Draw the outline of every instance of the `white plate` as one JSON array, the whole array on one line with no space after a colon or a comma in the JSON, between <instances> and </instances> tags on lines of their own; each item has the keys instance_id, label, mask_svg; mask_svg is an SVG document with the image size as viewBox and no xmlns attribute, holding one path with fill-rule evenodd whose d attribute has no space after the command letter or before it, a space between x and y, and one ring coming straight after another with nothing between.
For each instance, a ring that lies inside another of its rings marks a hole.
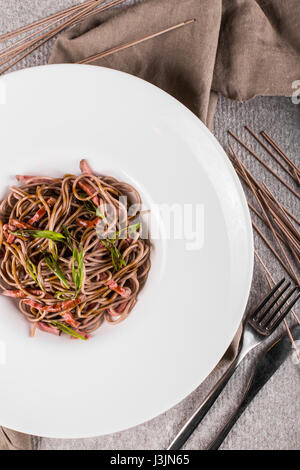
<instances>
[{"instance_id":1,"label":"white plate","mask_svg":"<svg viewBox=\"0 0 300 470\"><path fill-rule=\"evenodd\" d=\"M198 204L205 210L200 232L204 236L202 249L186 250L186 240L155 239L152 260L153 265L147 285L140 295L138 303L129 318L120 325L101 328L89 342L70 341L68 337L57 337L40 332L30 340L28 325L11 300L0 296L0 424L23 432L52 437L70 438L94 436L121 430L149 420L179 402L197 387L216 365L232 340L244 312L252 277L253 249L250 219L243 191L236 175L224 152L209 131L193 114L177 101L157 88L130 75L99 67L71 65L55 65L35 68L10 74L0 80L1 94L0 114L1 196L15 183L14 174L42 174L60 176L67 172L78 172L79 160L85 155L95 170L132 183L141 191L146 206L152 208L152 230L158 228L161 234L166 233L166 218L160 215L156 204Z\"/></svg>"}]
</instances>

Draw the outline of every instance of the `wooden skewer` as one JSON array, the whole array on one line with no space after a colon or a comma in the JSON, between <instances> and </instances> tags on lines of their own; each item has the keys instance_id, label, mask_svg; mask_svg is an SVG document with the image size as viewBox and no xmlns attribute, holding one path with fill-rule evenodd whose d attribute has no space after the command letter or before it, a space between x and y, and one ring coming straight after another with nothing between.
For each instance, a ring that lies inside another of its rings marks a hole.
<instances>
[{"instance_id":1,"label":"wooden skewer","mask_svg":"<svg viewBox=\"0 0 300 470\"><path fill-rule=\"evenodd\" d=\"M276 227L274 228L281 241L285 243L291 251L293 255L297 262L298 264L300 260L299 256L297 253L298 249L298 245L294 245L294 239L290 239L292 238L286 234L286 232L280 224L278 220L275 220L275 222L281 231L283 231L283 235ZM267 222L263 215L248 201L248 205L250 209L259 218L266 224L267 224ZM236 170L239 175L242 179L244 179L242 174L238 168L236 168Z\"/></svg>"},{"instance_id":2,"label":"wooden skewer","mask_svg":"<svg viewBox=\"0 0 300 470\"><path fill-rule=\"evenodd\" d=\"M64 22L63 24L56 27L49 32L45 33L41 38L38 38L36 42L31 46L27 46L23 49L27 49L23 53L18 56L15 60L11 62L9 57L5 62L10 62L6 67L1 69L0 75L4 73L13 66L29 54L38 48L66 28L81 20L83 16L96 8L98 12L106 10L120 4L126 0L115 0L108 4L101 6L100 5L104 0L95 0L93 4L86 7L70 19Z\"/></svg>"},{"instance_id":3,"label":"wooden skewer","mask_svg":"<svg viewBox=\"0 0 300 470\"><path fill-rule=\"evenodd\" d=\"M288 217L290 214L283 205L279 203L265 185L261 186L238 158L232 147L230 148L235 158L235 162L231 157L230 154L227 154L239 175L247 184L250 188L258 203L260 197L273 217L273 221L277 223L282 231L282 233L280 233L276 230L277 237L282 240L282 234L287 236L288 240L287 244L298 261L299 264L299 257L294 251L292 247L299 248L299 233L291 223ZM292 279L296 280L294 276L295 273L290 263L286 264L261 231L253 221L252 222L253 227L258 234L262 239L285 270L291 277ZM268 226L270 229L270 221L265 212L263 206L259 204L262 210L263 215L253 206L252 206L248 200L248 205L260 219L262 219ZM254 250L255 254L259 260L266 272L267 281L270 286L275 284L274 280L258 253ZM286 320L284 319L285 326L300 365L300 355ZM292 308L291 312L300 325L300 319ZM296 239L294 236L296 233Z\"/></svg>"},{"instance_id":4,"label":"wooden skewer","mask_svg":"<svg viewBox=\"0 0 300 470\"><path fill-rule=\"evenodd\" d=\"M299 233L294 234L293 232L288 229L290 228L285 225L280 217L278 217L278 213L276 213L268 203L263 193L259 191L259 195L263 202L270 212L273 217L273 220L280 226L282 231L288 238L292 244L298 251L300 250L299 237Z\"/></svg>"},{"instance_id":5,"label":"wooden skewer","mask_svg":"<svg viewBox=\"0 0 300 470\"><path fill-rule=\"evenodd\" d=\"M24 38L19 40L12 45L7 48L3 49L0 53L0 59L0 64L5 63L15 57L24 50L24 47L29 47L36 42L42 37L40 36L30 41L29 39L41 34L43 31L47 30L52 26L56 24L58 20L57 19L53 19L49 21L40 29L32 32ZM59 21L61 21L68 18L74 14L74 11L60 16Z\"/></svg>"},{"instance_id":6,"label":"wooden skewer","mask_svg":"<svg viewBox=\"0 0 300 470\"><path fill-rule=\"evenodd\" d=\"M274 212L270 207L270 211L274 218L274 221L280 229L283 234L288 240L289 243L288 246L293 246L296 251L300 253L300 244L299 242L292 232L289 231L283 223L281 219L277 216L276 212Z\"/></svg>"},{"instance_id":7,"label":"wooden skewer","mask_svg":"<svg viewBox=\"0 0 300 470\"><path fill-rule=\"evenodd\" d=\"M275 142L267 133L266 131L262 131L261 134L265 139L278 153L290 167L294 169L296 173L300 176L300 168L298 168L295 164L287 155Z\"/></svg>"},{"instance_id":8,"label":"wooden skewer","mask_svg":"<svg viewBox=\"0 0 300 470\"><path fill-rule=\"evenodd\" d=\"M94 15L98 12L98 8L100 7L98 7L94 10L96 11L89 12L84 14L81 19L80 21L82 21ZM124 2L120 2L120 4L122 3ZM115 5L118 6L118 4ZM99 12L101 11L100 9Z\"/></svg>"},{"instance_id":9,"label":"wooden skewer","mask_svg":"<svg viewBox=\"0 0 300 470\"><path fill-rule=\"evenodd\" d=\"M299 257L297 253L299 250L299 233L286 217L285 213L279 210L272 200L270 201L268 194L265 194L264 190L254 178L244 165L240 162L239 168L235 168L239 175L245 182L251 190L263 212L263 215L258 212L255 208L250 205L250 208L267 224L268 228L275 230L276 234L273 234L277 242L276 235L284 242L291 251L298 262ZM271 214L274 222L276 224L280 231L272 226L270 226L271 220L266 215L261 203L263 203ZM249 179L252 179L254 184L258 188L256 189L250 184ZM285 255L285 258L290 266L289 260ZM243 166L244 172L241 172L241 165ZM279 244L282 252L283 247ZM247 173L248 178L245 177L245 173ZM237 159L237 155L234 152L234 154ZM284 249L282 254L285 254ZM292 265L291 270L293 271Z\"/></svg>"},{"instance_id":10,"label":"wooden skewer","mask_svg":"<svg viewBox=\"0 0 300 470\"><path fill-rule=\"evenodd\" d=\"M29 48L30 50L30 46L34 44L38 43L42 40L47 38L47 40L54 36L59 32L71 25L81 18L86 12L92 11L95 7L101 3L105 0L95 0L91 3L87 4L77 12L76 13L71 19L67 19L64 23L59 25L54 28L49 32L45 33L33 41L29 41L24 44L24 49ZM7 61L11 60L8 57Z\"/></svg>"},{"instance_id":11,"label":"wooden skewer","mask_svg":"<svg viewBox=\"0 0 300 470\"><path fill-rule=\"evenodd\" d=\"M26 49L31 47L39 41L47 37L47 33L41 36L37 37L30 41L28 40L36 35L40 35L41 32L49 29L50 27L55 25L58 21L57 18L46 23L44 27L38 30L33 32L2 51L0 51L0 66L6 63L16 57ZM86 13L83 13L79 21L83 20L90 16L94 15L98 11L102 11L107 7L105 6L100 9L97 3L93 10ZM77 11L73 11L61 14L59 21L70 18ZM76 7L77 10L82 10L85 3L91 4L95 4L98 0L89 0L89 2L86 2ZM114 1L112 6L116 6L126 0L117 0L119 1ZM67 27L66 25L63 27ZM41 45L40 43L38 47ZM100 1L103 2L104 0Z\"/></svg>"},{"instance_id":12,"label":"wooden skewer","mask_svg":"<svg viewBox=\"0 0 300 470\"><path fill-rule=\"evenodd\" d=\"M1 70L1 75L5 72L11 67L17 63L22 59L53 37L59 32L71 25L78 19L87 11L94 9L97 4L105 0L96 0L91 4L89 4L82 9L74 15L71 19L67 19L64 23L54 28L49 32L43 34L37 38L33 40L25 42L22 48L13 53L14 54L10 53L6 58L2 60L0 65L10 62L8 66ZM14 61L11 60L18 55L20 56Z\"/></svg>"},{"instance_id":13,"label":"wooden skewer","mask_svg":"<svg viewBox=\"0 0 300 470\"><path fill-rule=\"evenodd\" d=\"M282 241L287 244L296 260L299 262L299 257L295 250L292 247L290 243L288 245L286 242L286 240L283 236L282 233L278 231L279 230L275 228L277 234L280 238ZM267 224L267 222L261 213L248 201L248 206L253 213L261 220L266 224Z\"/></svg>"},{"instance_id":14,"label":"wooden skewer","mask_svg":"<svg viewBox=\"0 0 300 470\"><path fill-rule=\"evenodd\" d=\"M278 201L266 185L265 183L262 183L262 187L264 188L265 192L269 197L269 198L273 200L275 204L279 205L278 206L282 211L284 213L289 217L296 223L299 225L300 225L300 220L295 217L285 206Z\"/></svg>"},{"instance_id":15,"label":"wooden skewer","mask_svg":"<svg viewBox=\"0 0 300 470\"><path fill-rule=\"evenodd\" d=\"M57 20L62 16L67 13L75 11L82 8L87 4L92 4L95 0L86 0L85 2L78 4L59 12L53 14L41 19L35 21L29 24L19 28L13 31L0 35L0 42L2 42L36 28L39 26L44 24L54 19Z\"/></svg>"},{"instance_id":16,"label":"wooden skewer","mask_svg":"<svg viewBox=\"0 0 300 470\"><path fill-rule=\"evenodd\" d=\"M296 261L298 266L299 262L300 264L299 247L298 241L299 237L299 233L287 218L286 214L281 208L280 211L282 212L276 212L277 206L277 201L274 197L274 201L271 199L272 204L275 209L273 212L276 218L273 217L273 221L275 224L274 231L275 229L277 235L284 244L288 247ZM248 176L250 178L257 189L257 195L262 194L266 197L270 198L264 189L259 184L247 169L244 165L244 169ZM251 189L245 176L232 158L230 154L227 153L228 158L230 159L236 171L240 177L247 185ZM264 216L248 201L247 201L250 209L269 227L268 222ZM286 227L284 224L280 217L283 217L284 222L286 222ZM266 205L269 211L270 207L266 201ZM296 238L297 239L293 238L295 233ZM289 272L288 268L286 272Z\"/></svg>"},{"instance_id":17,"label":"wooden skewer","mask_svg":"<svg viewBox=\"0 0 300 470\"><path fill-rule=\"evenodd\" d=\"M256 222L252 221L252 225L255 230L267 246L279 262L287 273L292 279L294 279L293 275L288 268L284 262L267 239L259 228L255 223Z\"/></svg>"},{"instance_id":18,"label":"wooden skewer","mask_svg":"<svg viewBox=\"0 0 300 470\"><path fill-rule=\"evenodd\" d=\"M187 25L192 23L196 21L195 19L189 19L189 20L181 22L177 24L160 31L156 33L151 34L140 39L129 42L102 52L81 60L76 63L80 64L87 64L108 56L114 53L119 52L123 50L144 42L169 32Z\"/></svg>"},{"instance_id":19,"label":"wooden skewer","mask_svg":"<svg viewBox=\"0 0 300 470\"><path fill-rule=\"evenodd\" d=\"M266 274L266 278L270 288L274 287L275 285L275 281L270 272L261 258L257 251L255 249L255 255L261 264ZM284 321L285 327L292 345L298 359L300 365L300 354L298 350L295 342L288 325L286 319L284 319ZM296 313L295 312L292 308L291 312L296 320L297 320L298 324L300 324L300 320Z\"/></svg>"},{"instance_id":20,"label":"wooden skewer","mask_svg":"<svg viewBox=\"0 0 300 470\"><path fill-rule=\"evenodd\" d=\"M268 153L278 164L287 174L295 180L298 185L299 183L299 181L295 174L290 171L277 157L265 144L260 138L250 127L246 125L245 128L256 140Z\"/></svg>"},{"instance_id":21,"label":"wooden skewer","mask_svg":"<svg viewBox=\"0 0 300 470\"><path fill-rule=\"evenodd\" d=\"M286 214L281 208L277 201L272 199L269 194L271 194L264 187L260 189L261 193L267 198L269 204L268 204L275 212L282 222L293 235L297 240L299 243L300 241L300 235L299 230L296 229L296 228L291 222Z\"/></svg>"},{"instance_id":22,"label":"wooden skewer","mask_svg":"<svg viewBox=\"0 0 300 470\"><path fill-rule=\"evenodd\" d=\"M300 194L297 192L286 182L274 171L273 171L271 167L266 163L254 152L242 141L231 131L229 129L228 133L239 143L257 160L278 180L286 187L299 199L300 199Z\"/></svg>"},{"instance_id":23,"label":"wooden skewer","mask_svg":"<svg viewBox=\"0 0 300 470\"><path fill-rule=\"evenodd\" d=\"M300 221L281 203L279 202L264 183L260 185L258 182L244 165L244 170L246 171L248 178L252 181L256 188L265 194L269 199L277 208L281 213L281 215L289 226L292 230L296 230L290 222L288 218L289 217L296 223L300 226ZM230 159L237 172L244 182L248 185L247 181L243 174L240 170L236 165L235 161L234 161L229 153L227 153L228 158ZM297 231L297 236L299 236L298 233Z\"/></svg>"},{"instance_id":24,"label":"wooden skewer","mask_svg":"<svg viewBox=\"0 0 300 470\"><path fill-rule=\"evenodd\" d=\"M294 279L298 286L300 286L300 282L294 269L279 238L276 233L270 220L264 208L263 204L262 204L252 183L248 177L243 165L233 148L230 145L230 148L240 168L248 182L254 196L265 218L272 233L281 252L285 259L285 260L289 267L289 272L291 273L291 277Z\"/></svg>"},{"instance_id":25,"label":"wooden skewer","mask_svg":"<svg viewBox=\"0 0 300 470\"><path fill-rule=\"evenodd\" d=\"M269 204L267 204L268 208L271 205L276 213L280 218L287 228L296 238L298 241L300 238L299 231L295 228L288 218L288 216L292 218L295 222L299 224L298 219L294 217L292 213L287 210L273 195L263 182L261 186L258 182L245 166L243 164L243 168L249 178L257 190L257 195L262 194L269 200ZM239 167L236 166L235 161L231 158L230 154L227 154L234 166L236 170L239 175L248 186L251 190L251 188L245 176L241 171Z\"/></svg>"}]
</instances>

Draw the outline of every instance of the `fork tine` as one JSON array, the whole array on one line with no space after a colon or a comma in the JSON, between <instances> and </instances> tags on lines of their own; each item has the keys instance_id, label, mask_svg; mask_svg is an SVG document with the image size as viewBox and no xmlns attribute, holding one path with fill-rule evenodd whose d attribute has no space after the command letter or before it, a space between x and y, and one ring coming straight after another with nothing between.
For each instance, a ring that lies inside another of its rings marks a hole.
<instances>
[{"instance_id":1,"label":"fork tine","mask_svg":"<svg viewBox=\"0 0 300 470\"><path fill-rule=\"evenodd\" d=\"M285 278L282 279L282 280L278 282L265 298L262 301L256 309L251 316L255 321L256 317L256 316L266 304L274 294L281 286L285 281Z\"/></svg>"},{"instance_id":2,"label":"fork tine","mask_svg":"<svg viewBox=\"0 0 300 470\"><path fill-rule=\"evenodd\" d=\"M282 313L273 323L269 329L271 334L279 325L287 315L293 307L295 304L300 298L300 292L288 305L284 311Z\"/></svg>"},{"instance_id":3,"label":"fork tine","mask_svg":"<svg viewBox=\"0 0 300 470\"><path fill-rule=\"evenodd\" d=\"M266 316L262 322L260 322L261 326L263 326L267 328L271 325L270 324L272 321L280 311L287 301L298 289L298 287L295 287L289 291L275 310L276 311L272 312L271 313L266 319Z\"/></svg>"},{"instance_id":4,"label":"fork tine","mask_svg":"<svg viewBox=\"0 0 300 470\"><path fill-rule=\"evenodd\" d=\"M265 318L266 318L273 307L278 301L290 286L292 282L288 282L283 288L277 295L271 303L272 304L268 305L265 311L260 311L256 316L255 321L262 323L264 322Z\"/></svg>"}]
</instances>

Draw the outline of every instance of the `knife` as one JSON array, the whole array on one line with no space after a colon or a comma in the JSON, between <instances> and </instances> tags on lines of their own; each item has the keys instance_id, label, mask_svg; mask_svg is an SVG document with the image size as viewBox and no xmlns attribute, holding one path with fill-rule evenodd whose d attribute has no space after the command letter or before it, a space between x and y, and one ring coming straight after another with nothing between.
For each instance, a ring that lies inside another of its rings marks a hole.
<instances>
[{"instance_id":1,"label":"knife","mask_svg":"<svg viewBox=\"0 0 300 470\"><path fill-rule=\"evenodd\" d=\"M275 341L273 343L268 349L261 354L258 360L248 383L247 389L241 402L237 410L232 415L211 445L208 448L208 450L217 450L223 442L230 431L239 418L253 399L278 369L291 352L291 341L288 335L286 334ZM292 327L291 332L294 340L300 339L300 325Z\"/></svg>"}]
</instances>

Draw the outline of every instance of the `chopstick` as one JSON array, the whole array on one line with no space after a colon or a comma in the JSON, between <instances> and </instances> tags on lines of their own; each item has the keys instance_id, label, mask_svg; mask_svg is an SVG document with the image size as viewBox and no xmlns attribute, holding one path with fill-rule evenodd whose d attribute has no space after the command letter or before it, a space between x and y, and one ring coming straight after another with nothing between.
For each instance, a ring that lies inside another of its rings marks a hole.
<instances>
[{"instance_id":1,"label":"chopstick","mask_svg":"<svg viewBox=\"0 0 300 470\"><path fill-rule=\"evenodd\" d=\"M176 29L183 27L196 21L196 19L192 19L186 20L155 33L149 35L139 39L114 47L110 49L81 60L76 63L80 64L85 64L90 63L113 54L142 43L146 41L167 33Z\"/></svg>"}]
</instances>

